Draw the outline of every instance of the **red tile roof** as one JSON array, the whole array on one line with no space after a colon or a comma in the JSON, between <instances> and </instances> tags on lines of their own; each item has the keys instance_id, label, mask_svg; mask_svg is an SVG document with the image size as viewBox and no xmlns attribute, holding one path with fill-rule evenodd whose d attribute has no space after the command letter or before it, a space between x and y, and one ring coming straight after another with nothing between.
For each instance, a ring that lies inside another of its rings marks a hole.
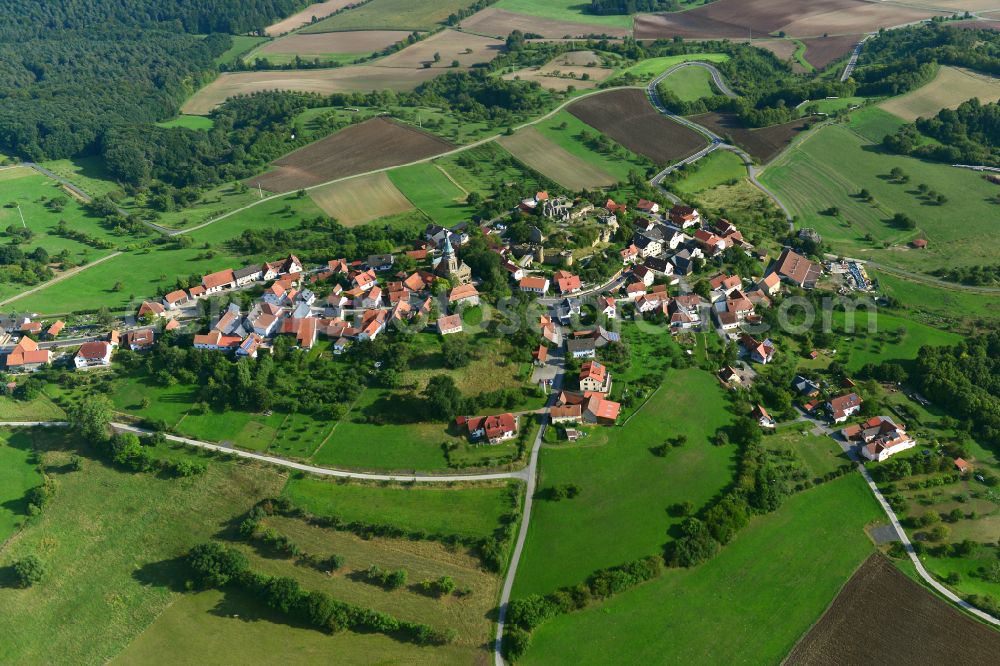
<instances>
[{"instance_id":1,"label":"red tile roof","mask_svg":"<svg viewBox=\"0 0 1000 666\"><path fill-rule=\"evenodd\" d=\"M227 269L207 275L202 278L202 284L206 289L210 289L227 285L234 282L235 278L232 269Z\"/></svg>"}]
</instances>

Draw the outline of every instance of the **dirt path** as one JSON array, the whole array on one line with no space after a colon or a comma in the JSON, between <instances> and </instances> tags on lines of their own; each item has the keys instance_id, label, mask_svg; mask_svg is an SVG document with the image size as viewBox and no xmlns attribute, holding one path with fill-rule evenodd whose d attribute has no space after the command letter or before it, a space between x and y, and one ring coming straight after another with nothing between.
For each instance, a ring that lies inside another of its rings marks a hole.
<instances>
[{"instance_id":1,"label":"dirt path","mask_svg":"<svg viewBox=\"0 0 1000 666\"><path fill-rule=\"evenodd\" d=\"M451 174L440 165L435 165L438 170L453 184L467 197L470 193L463 187L453 178Z\"/></svg>"}]
</instances>

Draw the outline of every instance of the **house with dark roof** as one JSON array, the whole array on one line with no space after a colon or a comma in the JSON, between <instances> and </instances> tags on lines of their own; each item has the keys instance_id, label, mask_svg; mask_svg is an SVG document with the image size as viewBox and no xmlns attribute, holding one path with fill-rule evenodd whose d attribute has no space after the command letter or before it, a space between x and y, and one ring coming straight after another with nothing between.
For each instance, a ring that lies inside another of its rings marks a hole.
<instances>
[{"instance_id":1,"label":"house with dark roof","mask_svg":"<svg viewBox=\"0 0 1000 666\"><path fill-rule=\"evenodd\" d=\"M596 344L594 338L569 338L566 342L567 352L575 358L593 358L596 353Z\"/></svg>"}]
</instances>

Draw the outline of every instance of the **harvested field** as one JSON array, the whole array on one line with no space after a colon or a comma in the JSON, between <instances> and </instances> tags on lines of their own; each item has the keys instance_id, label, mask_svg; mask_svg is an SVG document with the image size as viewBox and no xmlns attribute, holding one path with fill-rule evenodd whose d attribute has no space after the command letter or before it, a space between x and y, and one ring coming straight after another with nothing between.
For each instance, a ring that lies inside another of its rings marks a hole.
<instances>
[{"instance_id":1,"label":"harvested field","mask_svg":"<svg viewBox=\"0 0 1000 666\"><path fill-rule=\"evenodd\" d=\"M797 48L794 41L786 39L763 39L753 41L753 46L767 50L771 52L777 57L782 60L791 61Z\"/></svg>"},{"instance_id":2,"label":"harvested field","mask_svg":"<svg viewBox=\"0 0 1000 666\"><path fill-rule=\"evenodd\" d=\"M190 97L182 107L182 113L193 115L206 115L231 96L270 90L291 90L327 94L337 92L368 92L382 90L409 91L426 81L441 74L440 70L428 69L401 69L368 65L360 65L329 69L295 70L225 73Z\"/></svg>"},{"instance_id":3,"label":"harvested field","mask_svg":"<svg viewBox=\"0 0 1000 666\"><path fill-rule=\"evenodd\" d=\"M969 20L950 23L951 26L964 29L985 29L1000 30L1000 20Z\"/></svg>"},{"instance_id":4,"label":"harvested field","mask_svg":"<svg viewBox=\"0 0 1000 666\"><path fill-rule=\"evenodd\" d=\"M475 14L461 23L462 30L474 33L504 38L514 30L535 34L547 38L579 37L593 35L606 35L610 37L624 37L629 35L629 29L577 22L548 19L505 11L494 8L488 8Z\"/></svg>"},{"instance_id":5,"label":"harvested field","mask_svg":"<svg viewBox=\"0 0 1000 666\"><path fill-rule=\"evenodd\" d=\"M644 155L658 164L667 164L692 154L705 145L705 140L699 134L664 117L649 102L643 89L624 89L591 96L566 107L569 112L584 122L636 153Z\"/></svg>"},{"instance_id":6,"label":"harvested field","mask_svg":"<svg viewBox=\"0 0 1000 666\"><path fill-rule=\"evenodd\" d=\"M839 59L848 56L862 38L862 34L854 35L840 35L825 37L808 38L801 40L806 46L805 59L817 69L822 69Z\"/></svg>"},{"instance_id":7,"label":"harvested field","mask_svg":"<svg viewBox=\"0 0 1000 666\"><path fill-rule=\"evenodd\" d=\"M572 191L613 185L616 181L613 177L601 169L568 152L550 140L532 126L518 131L514 135L498 138L498 143L526 165L548 177Z\"/></svg>"},{"instance_id":8,"label":"harvested field","mask_svg":"<svg viewBox=\"0 0 1000 666\"><path fill-rule=\"evenodd\" d=\"M669 38L676 36L688 38L741 38L747 36L749 27L756 34L767 34L782 31L793 37L806 37L826 34L854 34L872 31L880 27L888 27L930 17L938 12L900 6L865 2L861 0L720 0L688 11L669 14L637 15L635 22L635 35L637 39Z\"/></svg>"},{"instance_id":9,"label":"harvested field","mask_svg":"<svg viewBox=\"0 0 1000 666\"><path fill-rule=\"evenodd\" d=\"M417 69L423 68L425 63L429 63L436 68L451 68L453 61L457 60L462 67L469 67L476 64L492 61L505 49L505 43L501 40L458 32L452 29L447 29L373 63L378 67ZM434 53L440 54L440 62L434 62Z\"/></svg>"},{"instance_id":10,"label":"harvested field","mask_svg":"<svg viewBox=\"0 0 1000 666\"><path fill-rule=\"evenodd\" d=\"M296 54L306 56L330 54L369 54L385 48L408 37L410 33L405 31L388 31L373 30L369 31L361 31L309 34L298 33L268 42L255 53L262 54L277 53L284 54Z\"/></svg>"},{"instance_id":11,"label":"harvested field","mask_svg":"<svg viewBox=\"0 0 1000 666\"><path fill-rule=\"evenodd\" d=\"M904 0L906 5L914 7L926 7L932 9L946 10L949 12L962 12L966 11L975 12L987 12L991 10L1000 10L1000 3L996 0Z\"/></svg>"},{"instance_id":12,"label":"harvested field","mask_svg":"<svg viewBox=\"0 0 1000 666\"><path fill-rule=\"evenodd\" d=\"M416 129L382 118L375 118L342 130L287 155L274 162L276 169L246 181L273 192L286 192L378 169L405 164L446 152L453 147L448 142Z\"/></svg>"},{"instance_id":13,"label":"harvested field","mask_svg":"<svg viewBox=\"0 0 1000 666\"><path fill-rule=\"evenodd\" d=\"M384 172L380 172L324 186L309 192L309 196L325 212L345 226L353 226L386 216L406 212L415 208L412 204L393 184Z\"/></svg>"},{"instance_id":14,"label":"harvested field","mask_svg":"<svg viewBox=\"0 0 1000 666\"><path fill-rule=\"evenodd\" d=\"M879 105L882 109L911 122L919 117L931 117L944 108L954 109L967 100L977 97L984 103L1000 100L1000 78L994 77L960 68L945 66L941 66L938 73L933 80L921 87L904 95L889 99Z\"/></svg>"},{"instance_id":15,"label":"harvested field","mask_svg":"<svg viewBox=\"0 0 1000 666\"><path fill-rule=\"evenodd\" d=\"M276 23L265 29L265 33L269 36L276 36L284 34L309 24L316 20L324 18L344 8L357 3L360 0L327 0L311 6Z\"/></svg>"},{"instance_id":16,"label":"harvested field","mask_svg":"<svg viewBox=\"0 0 1000 666\"><path fill-rule=\"evenodd\" d=\"M729 114L713 112L689 117L690 119L724 137L729 136L741 147L762 163L766 163L779 154L803 128L810 120L804 117L787 123L761 128L748 128L742 124L734 114Z\"/></svg>"},{"instance_id":17,"label":"harvested field","mask_svg":"<svg viewBox=\"0 0 1000 666\"><path fill-rule=\"evenodd\" d=\"M564 91L570 86L580 89L591 89L614 74L614 69L600 66L601 58L592 51L573 51L561 55L539 67L521 70L506 74L502 78L537 82L544 88Z\"/></svg>"},{"instance_id":18,"label":"harvested field","mask_svg":"<svg viewBox=\"0 0 1000 666\"><path fill-rule=\"evenodd\" d=\"M471 5L469 0L370 0L347 12L342 12L304 28L301 32L312 33L375 29L386 30L429 31L439 28L452 14Z\"/></svg>"},{"instance_id":19,"label":"harvested field","mask_svg":"<svg viewBox=\"0 0 1000 666\"><path fill-rule=\"evenodd\" d=\"M1000 634L956 610L898 570L884 556L872 555L858 570L838 595L819 621L797 644L784 663L790 666L838 666L846 664L878 663L885 666L921 664L963 664L992 663L1000 649ZM862 621L862 618L892 618L888 622Z\"/></svg>"}]
</instances>

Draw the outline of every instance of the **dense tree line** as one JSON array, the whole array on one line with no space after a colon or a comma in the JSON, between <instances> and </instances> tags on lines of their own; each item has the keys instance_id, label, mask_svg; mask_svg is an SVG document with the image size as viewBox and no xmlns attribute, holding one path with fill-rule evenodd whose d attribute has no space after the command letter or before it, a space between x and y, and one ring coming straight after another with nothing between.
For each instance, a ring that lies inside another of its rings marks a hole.
<instances>
[{"instance_id":1,"label":"dense tree line","mask_svg":"<svg viewBox=\"0 0 1000 666\"><path fill-rule=\"evenodd\" d=\"M385 613L339 601L324 592L303 590L297 580L287 577L274 577L251 570L246 556L240 551L215 542L209 542L192 548L187 558L188 565L197 582L204 588L235 587L251 594L273 609L290 618L331 633L344 630L367 633L381 633L421 645L440 645L450 643L455 637L454 631L436 630L426 624L403 621Z\"/></svg>"},{"instance_id":2,"label":"dense tree line","mask_svg":"<svg viewBox=\"0 0 1000 666\"><path fill-rule=\"evenodd\" d=\"M866 42L852 78L858 83L858 95L898 95L920 86L930 80L937 71L937 64L960 66L995 75L1000 73L1000 33L993 30L967 30L936 22L930 24L895 30L882 30L877 37Z\"/></svg>"},{"instance_id":3,"label":"dense tree line","mask_svg":"<svg viewBox=\"0 0 1000 666\"><path fill-rule=\"evenodd\" d=\"M957 109L942 109L937 115L930 118L920 118L914 123L901 127L896 133L883 137L882 146L889 151L900 154L907 154L951 164L960 163L1000 167L1000 105L993 103L981 104L977 98L962 103ZM938 143L930 143L923 140L924 136L935 138Z\"/></svg>"},{"instance_id":4,"label":"dense tree line","mask_svg":"<svg viewBox=\"0 0 1000 666\"><path fill-rule=\"evenodd\" d=\"M1000 447L1000 333L995 332L967 338L953 347L925 347L921 349L910 375L924 395L955 418L958 426L967 429L993 447Z\"/></svg>"},{"instance_id":5,"label":"dense tree line","mask_svg":"<svg viewBox=\"0 0 1000 666\"><path fill-rule=\"evenodd\" d=\"M215 58L232 46L230 35L258 31L276 20L310 4L304 0L250 0L242 3L223 0L62 0L41 3L30 0L0 0L0 143L0 149L36 161L98 152L105 132L112 127L150 123L172 117L184 99L216 74Z\"/></svg>"},{"instance_id":6,"label":"dense tree line","mask_svg":"<svg viewBox=\"0 0 1000 666\"><path fill-rule=\"evenodd\" d=\"M664 12L675 11L681 6L677 0L592 0L585 10L589 13L599 15L628 15L640 12Z\"/></svg>"}]
</instances>

